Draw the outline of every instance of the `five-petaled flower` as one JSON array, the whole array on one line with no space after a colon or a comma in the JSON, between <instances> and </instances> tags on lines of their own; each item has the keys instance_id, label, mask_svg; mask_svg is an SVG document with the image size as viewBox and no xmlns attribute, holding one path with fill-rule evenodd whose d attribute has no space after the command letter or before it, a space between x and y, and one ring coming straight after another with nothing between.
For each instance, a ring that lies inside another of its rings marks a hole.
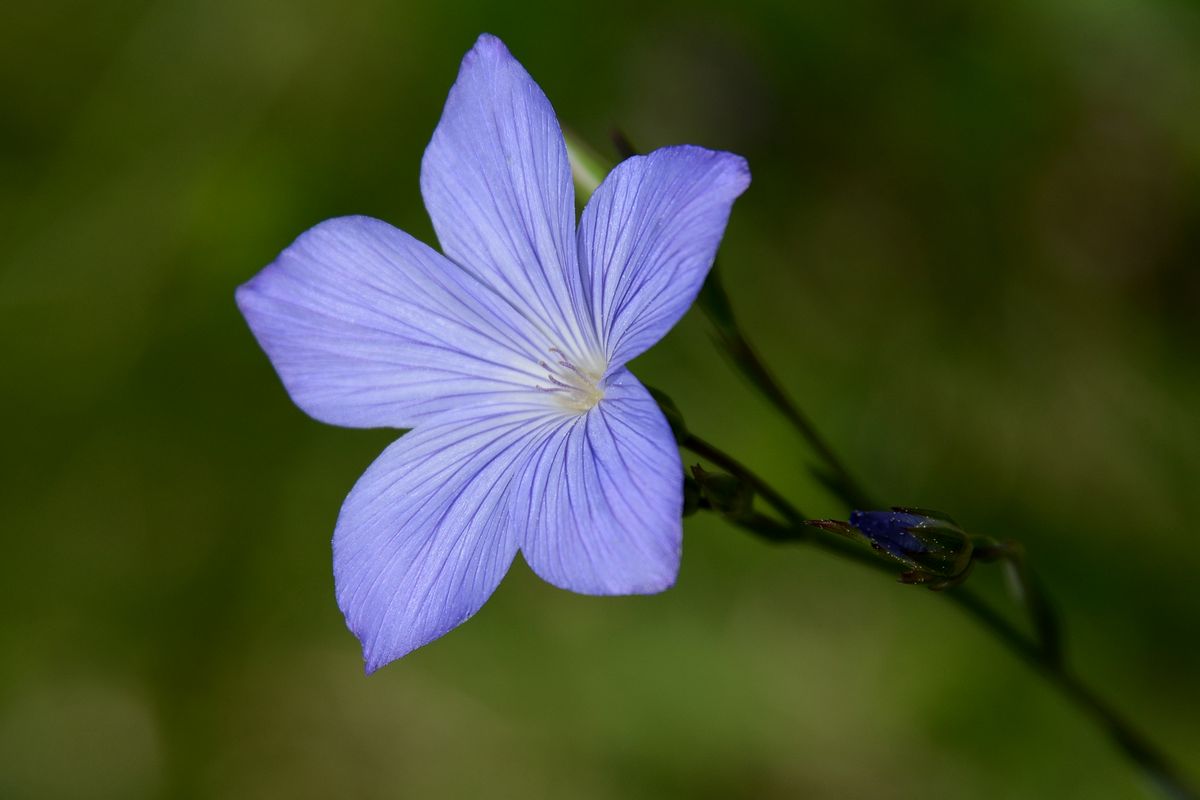
<instances>
[{"instance_id":1,"label":"five-petaled flower","mask_svg":"<svg viewBox=\"0 0 1200 800\"><path fill-rule=\"evenodd\" d=\"M383 222L362 216L327 220L308 231L237 292L237 303L295 403L318 420L341 426L413 428L373 462L348 495L337 521L333 542L336 595L349 627L362 643L368 673L431 641L472 616L491 595L519 550L536 574L555 586L587 594L608 595L658 592L674 584L681 553L682 469L670 429L652 398L624 365L663 337L692 303L713 260L733 202L750 183L746 163L736 155L689 146L667 147L621 163L594 193L575 226L575 197L562 133L548 99L499 39L484 34L465 58L421 166L421 190L445 256Z\"/></svg>"}]
</instances>

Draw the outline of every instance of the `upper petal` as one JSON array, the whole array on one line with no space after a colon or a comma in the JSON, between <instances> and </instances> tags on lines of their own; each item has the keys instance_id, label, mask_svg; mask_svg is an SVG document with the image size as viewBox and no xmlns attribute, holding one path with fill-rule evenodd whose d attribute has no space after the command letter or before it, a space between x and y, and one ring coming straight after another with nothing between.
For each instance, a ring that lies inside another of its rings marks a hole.
<instances>
[{"instance_id":1,"label":"upper petal","mask_svg":"<svg viewBox=\"0 0 1200 800\"><path fill-rule=\"evenodd\" d=\"M623 364L653 345L675 324L693 302L714 259L734 200L748 187L750 179L747 163L738 155L690 146L675 146L625 160L611 172L590 199L582 215L578 233L580 269L591 316L595 321L601 346L612 368Z\"/></svg>"},{"instance_id":2,"label":"upper petal","mask_svg":"<svg viewBox=\"0 0 1200 800\"><path fill-rule=\"evenodd\" d=\"M592 346L590 326L578 324L579 279L574 241L574 191L564 140L553 109L542 91L498 38L484 34L465 57L422 163L421 184L425 202L445 254L499 290L514 306L541 324L550 343L582 357Z\"/></svg>"},{"instance_id":3,"label":"upper petal","mask_svg":"<svg viewBox=\"0 0 1200 800\"><path fill-rule=\"evenodd\" d=\"M302 235L272 263L236 292L238 305L297 405L316 418L330 423L355 427L389 426L409 427L433 413L460 405L481 394L526 393L545 376L537 364L541 347L527 321L487 286L425 245L386 223L366 217L345 217L324 222Z\"/></svg>"},{"instance_id":4,"label":"upper petal","mask_svg":"<svg viewBox=\"0 0 1200 800\"><path fill-rule=\"evenodd\" d=\"M521 548L529 565L541 578L557 586L586 594L625 594L658 592L673 585L679 568L682 540L682 465L672 433L655 401L628 371L623 369L607 378L604 398L591 410L574 418L540 444L539 449L525 462L519 483L514 486L514 515L527 525Z\"/></svg>"},{"instance_id":5,"label":"upper petal","mask_svg":"<svg viewBox=\"0 0 1200 800\"><path fill-rule=\"evenodd\" d=\"M558 425L558 419L530 415L521 407L494 404L442 414L394 442L365 472L346 499L338 519L333 544L337 600L349 627L361 641L369 672L437 638L472 616L493 592L514 558L525 521L511 513L509 488L528 456Z\"/></svg>"}]
</instances>

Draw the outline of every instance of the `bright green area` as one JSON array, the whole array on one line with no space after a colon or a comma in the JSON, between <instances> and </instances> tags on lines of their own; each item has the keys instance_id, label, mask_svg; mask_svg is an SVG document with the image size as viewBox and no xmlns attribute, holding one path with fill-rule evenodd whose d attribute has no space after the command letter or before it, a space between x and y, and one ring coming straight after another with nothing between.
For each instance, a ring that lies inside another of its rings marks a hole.
<instances>
[{"instance_id":1,"label":"bright green area","mask_svg":"<svg viewBox=\"0 0 1200 800\"><path fill-rule=\"evenodd\" d=\"M755 183L736 207L722 256L732 299L782 380L874 490L893 502L945 508L976 531L1022 537L1063 611L1077 667L1200 779L1200 555L1195 528L1200 482L1200 8L1182 0L1068 0L965 4L928 0L428 4L168 0L144 2L10 4L0 15L0 487L4 574L0 593L0 798L441 798L1126 798L1143 796L1134 774L1084 718L938 597L808 550L769 548L712 519L689 519L680 585L660 597L596 599L548 588L518 562L492 602L468 625L367 680L333 600L328 543L342 496L393 434L333 429L308 419L290 403L235 310L232 291L310 224L347 212L378 215L432 242L417 186L420 157L461 57L481 30L500 34L545 88L563 120L602 150L615 123L644 148L686 142L735 150L750 159ZM807 452L710 346L704 321L692 313L635 371L676 398L694 428L762 470L814 517L846 514L806 474ZM998 600L1003 589L994 568L971 579Z\"/></svg>"}]
</instances>

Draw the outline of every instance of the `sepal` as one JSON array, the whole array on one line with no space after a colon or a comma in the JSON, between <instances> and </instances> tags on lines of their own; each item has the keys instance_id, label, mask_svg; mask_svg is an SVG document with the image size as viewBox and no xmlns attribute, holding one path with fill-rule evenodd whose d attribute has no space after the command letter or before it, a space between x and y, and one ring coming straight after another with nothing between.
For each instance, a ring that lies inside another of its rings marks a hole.
<instances>
[{"instance_id":1,"label":"sepal","mask_svg":"<svg viewBox=\"0 0 1200 800\"><path fill-rule=\"evenodd\" d=\"M691 468L693 478L699 490L701 500L710 508L734 520L746 518L751 514L754 496L753 490L748 484L733 476L721 473L710 473L697 464Z\"/></svg>"}]
</instances>

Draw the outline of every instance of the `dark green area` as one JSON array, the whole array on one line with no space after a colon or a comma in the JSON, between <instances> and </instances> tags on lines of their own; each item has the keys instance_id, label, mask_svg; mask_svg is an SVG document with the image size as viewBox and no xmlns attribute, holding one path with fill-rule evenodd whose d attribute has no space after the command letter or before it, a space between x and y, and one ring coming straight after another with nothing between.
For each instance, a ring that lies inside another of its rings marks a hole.
<instances>
[{"instance_id":1,"label":"dark green area","mask_svg":"<svg viewBox=\"0 0 1200 800\"><path fill-rule=\"evenodd\" d=\"M1200 779L1200 601L1195 523L1200 467L1200 8L1181 0L739 2L434 4L167 0L135 2L10 4L0 15L0 502L4 573L0 615L0 798L544 797L549 798L1122 798L1143 796L1136 776L1085 719L939 597L810 550L769 547L704 514L688 519L680 585L656 598L578 597L541 584L519 561L490 604L465 627L368 679L333 601L329 540L342 497L393 434L326 428L292 406L233 306L232 291L310 224L345 213L374 214L433 242L418 189L419 161L461 57L481 30L499 34L545 88L563 121L600 147L617 124L642 148L689 141L747 156L755 182L736 207L722 254L724 278L739 315L777 374L873 492L897 504L943 508L974 532L1021 538L1065 617L1068 648L1080 671ZM748 462L812 515L846 515L805 472L811 460L794 434L718 355L694 312L634 369L676 399L692 430ZM970 581L998 601L1004 592L996 567L982 566Z\"/></svg>"}]
</instances>

